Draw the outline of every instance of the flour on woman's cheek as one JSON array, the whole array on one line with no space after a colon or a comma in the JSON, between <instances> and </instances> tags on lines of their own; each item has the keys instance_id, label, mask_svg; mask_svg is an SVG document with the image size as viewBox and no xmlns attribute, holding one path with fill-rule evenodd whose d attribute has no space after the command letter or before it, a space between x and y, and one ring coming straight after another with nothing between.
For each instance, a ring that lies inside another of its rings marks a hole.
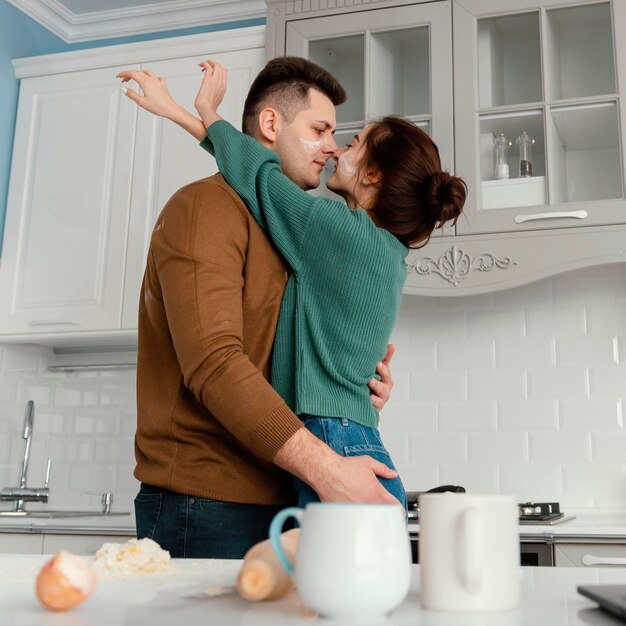
<instances>
[{"instance_id":1,"label":"flour on woman's cheek","mask_svg":"<svg viewBox=\"0 0 626 626\"><path fill-rule=\"evenodd\" d=\"M338 161L338 167L344 175L348 176L352 176L356 174L358 170L356 166L354 157L350 152L345 152L339 156Z\"/></svg>"}]
</instances>

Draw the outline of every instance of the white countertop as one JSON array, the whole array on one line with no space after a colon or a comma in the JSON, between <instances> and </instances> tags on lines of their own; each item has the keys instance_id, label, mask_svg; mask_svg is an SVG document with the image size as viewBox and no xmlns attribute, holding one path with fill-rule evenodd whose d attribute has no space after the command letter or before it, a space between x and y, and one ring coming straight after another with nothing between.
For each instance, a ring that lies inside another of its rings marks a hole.
<instances>
[{"instance_id":1,"label":"white countertop","mask_svg":"<svg viewBox=\"0 0 626 626\"><path fill-rule=\"evenodd\" d=\"M0 517L0 533L36 533L59 534L95 534L129 536L136 536L134 510L127 515L104 515L81 517L43 518L35 517Z\"/></svg>"},{"instance_id":2,"label":"white countertop","mask_svg":"<svg viewBox=\"0 0 626 626\"><path fill-rule=\"evenodd\" d=\"M574 519L551 525L519 524L520 536L524 539L532 540L534 538L553 541L557 542L575 538L602 539L626 540L626 511L586 511L566 513L575 515ZM413 534L419 534L419 523L409 522L409 531Z\"/></svg>"},{"instance_id":3,"label":"white countertop","mask_svg":"<svg viewBox=\"0 0 626 626\"><path fill-rule=\"evenodd\" d=\"M589 511L573 512L576 518L556 525L519 525L520 536L524 539L533 540L565 541L575 538L626 540L626 511ZM25 532L59 534L104 534L126 536L135 536L134 510L129 515L108 517L104 516L65 518L40 518L28 517L22 518L0 517L0 532ZM409 522L409 532L414 535L419 533L419 523Z\"/></svg>"},{"instance_id":4,"label":"white countertop","mask_svg":"<svg viewBox=\"0 0 626 626\"><path fill-rule=\"evenodd\" d=\"M2 609L2 623L14 626L170 626L175 623L191 626L269 626L327 624L348 626L346 622L321 620L302 605L295 591L278 602L253 603L242 600L234 590L211 598L205 593L206 589L233 584L241 562L218 560L173 560L173 573L100 580L92 596L68 613L50 613L40 606L34 594L34 582L37 572L48 557L37 555L0 555L0 605ZM549 568L527 567L520 568L522 580L522 604L518 610L486 614L461 614L431 612L421 609L419 599L419 566L413 566L411 590L405 601L385 623L391 625L452 626L579 626L583 625L606 626L619 624L575 591L578 584L626 584L626 568L603 569L593 568Z\"/></svg>"}]
</instances>

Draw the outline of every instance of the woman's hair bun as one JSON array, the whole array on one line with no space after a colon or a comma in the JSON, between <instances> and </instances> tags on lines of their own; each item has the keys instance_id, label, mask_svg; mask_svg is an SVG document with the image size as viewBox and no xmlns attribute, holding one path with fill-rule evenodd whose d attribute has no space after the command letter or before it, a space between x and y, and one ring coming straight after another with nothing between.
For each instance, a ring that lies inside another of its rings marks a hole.
<instances>
[{"instance_id":1,"label":"woman's hair bun","mask_svg":"<svg viewBox=\"0 0 626 626\"><path fill-rule=\"evenodd\" d=\"M436 227L440 227L446 222L450 221L454 224L463 209L467 194L467 185L461 178L451 175L447 172L443 171L436 171L430 175L426 185L426 193L425 204L432 219L437 222Z\"/></svg>"}]
</instances>

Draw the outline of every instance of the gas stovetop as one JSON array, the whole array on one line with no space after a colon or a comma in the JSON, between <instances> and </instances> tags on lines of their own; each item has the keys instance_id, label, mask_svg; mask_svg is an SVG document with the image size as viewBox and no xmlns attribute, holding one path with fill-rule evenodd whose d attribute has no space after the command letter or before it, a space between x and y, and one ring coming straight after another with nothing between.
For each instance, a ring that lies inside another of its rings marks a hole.
<instances>
[{"instance_id":1,"label":"gas stovetop","mask_svg":"<svg viewBox=\"0 0 626 626\"><path fill-rule=\"evenodd\" d=\"M574 519L576 515L566 515L560 511L560 507L559 503L542 503L527 502L518 504L519 518L519 523L525 525L554 525ZM408 518L410 522L419 522L419 495L425 492L407 492L408 508ZM465 491L462 487L458 487L447 485L435 489L442 491L457 491L461 492Z\"/></svg>"},{"instance_id":2,"label":"gas stovetop","mask_svg":"<svg viewBox=\"0 0 626 626\"><path fill-rule=\"evenodd\" d=\"M561 523L575 518L575 515L566 515L560 511L560 507L559 503L540 503L526 502L518 505L519 513L519 520L520 524L552 525Z\"/></svg>"}]
</instances>

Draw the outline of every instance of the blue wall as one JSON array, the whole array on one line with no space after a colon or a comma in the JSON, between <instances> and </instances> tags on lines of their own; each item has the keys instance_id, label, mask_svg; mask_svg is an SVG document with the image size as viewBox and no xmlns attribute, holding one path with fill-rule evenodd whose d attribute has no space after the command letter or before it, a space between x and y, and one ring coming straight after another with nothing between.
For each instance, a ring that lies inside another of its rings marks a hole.
<instances>
[{"instance_id":1,"label":"blue wall","mask_svg":"<svg viewBox=\"0 0 626 626\"><path fill-rule=\"evenodd\" d=\"M154 33L129 37L123 37L76 44L67 44L16 8L4 0L0 0L0 243L3 235L7 198L19 86L19 82L15 77L11 60L15 58L26 57L127 43L230 29L265 24L265 19L248 20L215 25Z\"/></svg>"}]
</instances>

